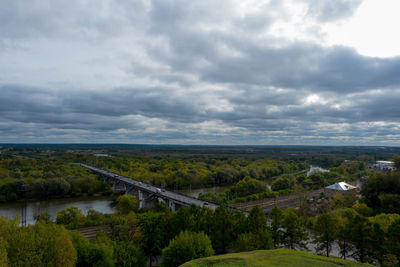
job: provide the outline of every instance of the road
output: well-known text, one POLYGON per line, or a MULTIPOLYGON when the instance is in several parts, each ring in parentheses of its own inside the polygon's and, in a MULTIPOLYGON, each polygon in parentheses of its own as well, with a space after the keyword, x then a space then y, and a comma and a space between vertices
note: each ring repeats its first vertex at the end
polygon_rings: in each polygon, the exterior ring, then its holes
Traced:
POLYGON ((107 171, 91 166, 84 164, 78 164, 83 167, 91 170, 96 173, 119 181, 128 186, 133 186, 138 189, 145 192, 155 195, 164 199, 172 200, 174 202, 181 205, 188 206, 192 204, 202 207, 205 206, 214 210, 220 205, 212 203, 207 202, 193 197, 188 196, 168 190, 159 188, 150 184, 146 183, 130 178, 111 172, 107 171))

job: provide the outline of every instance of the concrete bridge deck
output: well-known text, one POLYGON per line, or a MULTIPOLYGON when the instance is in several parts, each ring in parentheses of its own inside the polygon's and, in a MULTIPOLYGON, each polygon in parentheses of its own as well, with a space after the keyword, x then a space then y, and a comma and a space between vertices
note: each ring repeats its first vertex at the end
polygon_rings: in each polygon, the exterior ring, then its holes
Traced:
POLYGON ((201 207, 205 206, 214 210, 220 205, 209 203, 205 201, 192 197, 188 196, 165 189, 161 189, 153 185, 136 180, 131 178, 125 177, 115 173, 107 171, 91 166, 84 164, 79 164, 79 165, 92 171, 95 173, 100 175, 104 178, 105 182, 112 183, 115 188, 122 187, 126 192, 128 194, 138 195, 141 202, 145 201, 147 199, 152 198, 156 198, 161 199, 173 210, 175 210, 175 205, 182 206, 189 206, 193 204, 201 207))

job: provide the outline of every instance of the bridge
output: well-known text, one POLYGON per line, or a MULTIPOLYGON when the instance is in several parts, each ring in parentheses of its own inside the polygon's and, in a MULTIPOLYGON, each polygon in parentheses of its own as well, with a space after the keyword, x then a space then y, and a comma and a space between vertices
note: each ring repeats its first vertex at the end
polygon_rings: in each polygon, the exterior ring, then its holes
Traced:
POLYGON ((193 204, 201 207, 205 206, 214 210, 220 205, 209 203, 193 197, 188 196, 164 189, 161 189, 153 185, 146 183, 111 172, 107 171, 91 166, 84 164, 78 164, 81 166, 88 169, 97 174, 103 177, 105 183, 112 184, 113 188, 113 191, 122 191, 138 198, 139 202, 139 208, 147 207, 151 207, 155 200, 165 203, 172 211, 176 211, 179 207, 184 206, 188 207, 193 204))

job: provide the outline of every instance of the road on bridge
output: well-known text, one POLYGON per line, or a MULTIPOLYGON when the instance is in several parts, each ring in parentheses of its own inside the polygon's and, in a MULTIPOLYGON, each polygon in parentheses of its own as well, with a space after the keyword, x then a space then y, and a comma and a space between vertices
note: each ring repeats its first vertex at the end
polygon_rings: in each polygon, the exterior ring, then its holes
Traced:
POLYGON ((189 206, 193 204, 201 207, 205 206, 214 210, 220 205, 212 203, 207 202, 193 197, 188 196, 168 190, 159 188, 150 184, 146 183, 130 178, 111 172, 107 171, 91 166, 84 164, 78 164, 85 168, 89 169, 98 174, 108 177, 112 179, 117 180, 128 186, 132 186, 142 191, 152 194, 161 198, 166 199, 173 201, 178 204, 185 206, 189 206))

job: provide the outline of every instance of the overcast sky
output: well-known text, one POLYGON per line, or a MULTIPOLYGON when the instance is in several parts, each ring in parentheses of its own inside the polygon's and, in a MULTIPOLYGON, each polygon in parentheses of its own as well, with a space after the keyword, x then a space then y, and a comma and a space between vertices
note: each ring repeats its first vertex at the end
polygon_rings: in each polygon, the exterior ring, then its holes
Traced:
POLYGON ((169 144, 271 145, 400 145, 400 15, 400 2, 396 0, 201 0, 197 1, 179 0, 0 0, 0 143, 146 143, 169 144))

